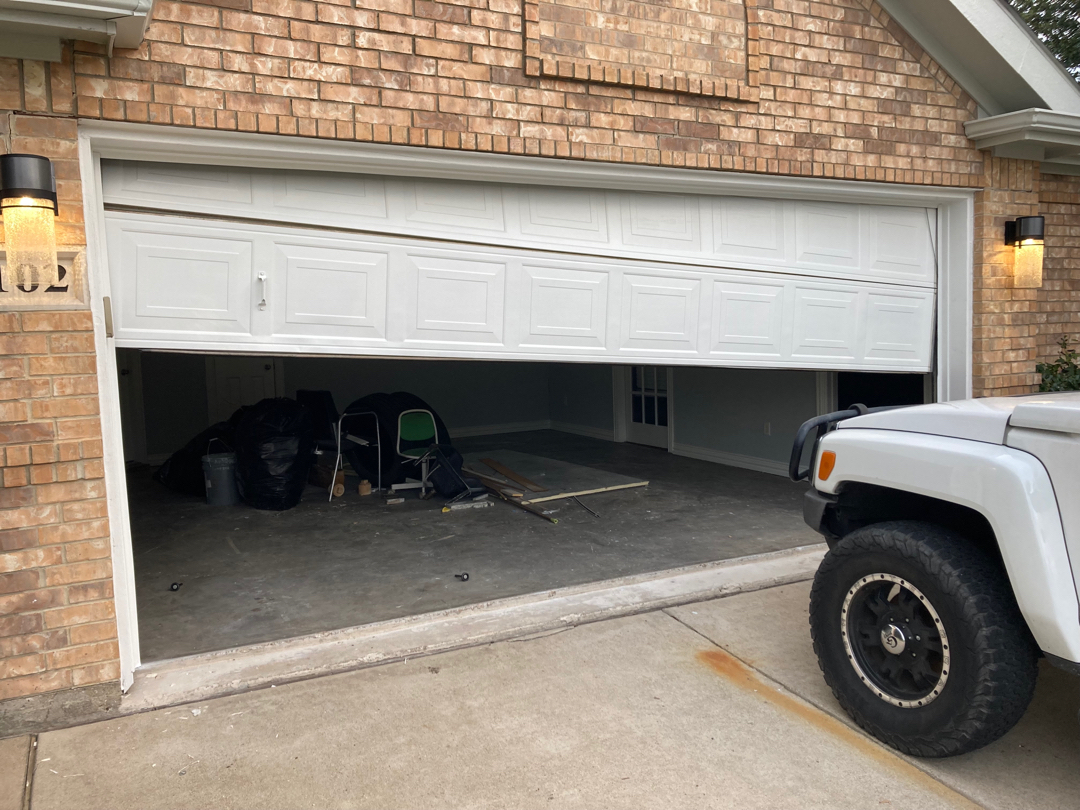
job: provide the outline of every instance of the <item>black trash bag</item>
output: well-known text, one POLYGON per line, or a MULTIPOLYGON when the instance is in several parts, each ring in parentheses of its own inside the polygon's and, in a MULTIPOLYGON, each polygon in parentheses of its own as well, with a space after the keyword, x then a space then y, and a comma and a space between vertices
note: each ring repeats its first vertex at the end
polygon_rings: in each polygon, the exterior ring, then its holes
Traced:
POLYGON ((250 408, 252 406, 241 406, 231 415, 227 423, 231 431, 235 433, 236 428, 240 421, 250 408))
MULTIPOLYGON (((374 412, 378 415, 382 468, 382 484, 384 488, 396 483, 403 483, 408 476, 419 477, 418 465, 411 460, 399 457, 397 453, 397 434, 398 418, 403 411, 420 409, 431 411, 435 420, 439 443, 448 443, 449 435, 445 425, 438 414, 425 402, 415 395, 407 392, 397 392, 392 394, 375 393, 354 401, 346 409, 344 413, 374 412)), ((359 476, 369 480, 374 484, 378 477, 380 451, 374 443, 366 446, 343 442, 342 453, 359 476)), ((344 432, 366 437, 374 432, 374 421, 369 417, 346 421, 344 432)))
POLYGON ((301 499, 313 458, 314 444, 312 423, 307 411, 291 398, 262 399, 241 416, 235 430, 233 446, 237 457, 236 470, 238 489, 243 500, 256 509, 282 511, 294 507, 301 499))
POLYGON ((182 448, 176 451, 153 475, 154 480, 177 492, 187 495, 201 497, 205 496, 205 484, 201 458, 208 453, 208 448, 213 442, 218 453, 222 450, 219 441, 232 448, 234 427, 231 421, 213 425, 200 433, 192 439, 182 448))
POLYGON ((481 480, 462 474, 463 458, 459 452, 449 445, 432 446, 432 457, 429 470, 429 480, 439 495, 446 498, 454 498, 468 491, 475 495, 487 491, 481 480))

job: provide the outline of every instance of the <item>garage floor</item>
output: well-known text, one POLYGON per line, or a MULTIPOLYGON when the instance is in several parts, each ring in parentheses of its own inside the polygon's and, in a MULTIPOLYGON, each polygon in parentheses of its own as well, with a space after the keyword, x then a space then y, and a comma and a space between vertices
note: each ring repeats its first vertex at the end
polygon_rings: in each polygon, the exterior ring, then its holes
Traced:
POLYGON ((262 512, 247 507, 211 508, 196 499, 175 494, 150 479, 150 467, 132 467, 128 474, 142 659, 150 661, 374 622, 539 591, 821 542, 800 519, 803 487, 779 477, 676 456, 655 448, 607 442, 554 431, 540 431, 456 440, 460 452, 512 449, 650 480, 650 487, 587 496, 586 503, 602 516, 598 519, 569 500, 545 504, 561 521, 555 526, 506 504, 443 514, 440 499, 422 503, 411 492, 403 505, 386 506, 378 497, 358 497, 355 490, 329 504, 321 490, 309 488, 301 505, 284 513, 262 512), (453 577, 468 571, 467 583, 453 577))

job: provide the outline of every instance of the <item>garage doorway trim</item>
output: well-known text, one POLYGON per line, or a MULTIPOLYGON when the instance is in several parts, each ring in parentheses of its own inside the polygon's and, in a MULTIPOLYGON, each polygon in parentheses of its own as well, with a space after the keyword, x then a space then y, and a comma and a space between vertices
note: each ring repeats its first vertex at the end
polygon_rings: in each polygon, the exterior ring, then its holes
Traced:
POLYGON ((101 158, 404 176, 539 185, 694 194, 813 199, 823 201, 925 207, 938 211, 938 281, 936 357, 939 402, 971 396, 972 384, 971 360, 974 192, 951 188, 763 175, 618 164, 365 143, 346 143, 299 137, 225 132, 112 122, 82 121, 79 126, 79 150, 87 244, 87 271, 94 322, 111 535, 122 688, 127 690, 140 663, 132 553, 123 459, 117 366, 113 342, 106 334, 105 298, 110 294, 100 162, 101 158))

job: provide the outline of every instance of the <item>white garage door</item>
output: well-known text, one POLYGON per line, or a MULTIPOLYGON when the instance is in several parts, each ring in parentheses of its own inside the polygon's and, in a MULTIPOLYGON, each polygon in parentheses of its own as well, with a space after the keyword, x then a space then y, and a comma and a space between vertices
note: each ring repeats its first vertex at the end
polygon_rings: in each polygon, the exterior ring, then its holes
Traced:
POLYGON ((785 200, 633 192, 105 161, 103 172, 114 328, 117 346, 195 350, 600 361, 801 368, 927 371, 931 368, 935 304, 935 212, 928 209, 785 200))

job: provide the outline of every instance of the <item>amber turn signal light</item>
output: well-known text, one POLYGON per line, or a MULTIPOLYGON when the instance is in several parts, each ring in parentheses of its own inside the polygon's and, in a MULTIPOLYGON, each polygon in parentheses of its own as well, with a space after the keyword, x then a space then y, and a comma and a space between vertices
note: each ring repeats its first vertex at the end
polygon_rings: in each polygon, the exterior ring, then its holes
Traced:
POLYGON ((818 470, 818 478, 821 480, 827 480, 831 474, 835 466, 836 460, 836 454, 832 451, 824 451, 821 455, 818 470))

